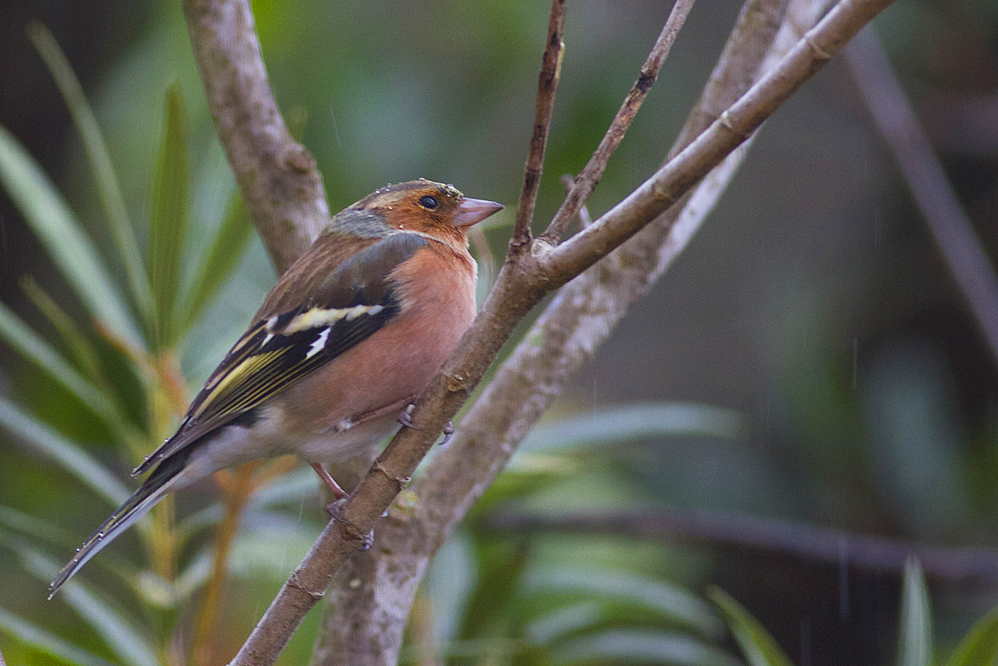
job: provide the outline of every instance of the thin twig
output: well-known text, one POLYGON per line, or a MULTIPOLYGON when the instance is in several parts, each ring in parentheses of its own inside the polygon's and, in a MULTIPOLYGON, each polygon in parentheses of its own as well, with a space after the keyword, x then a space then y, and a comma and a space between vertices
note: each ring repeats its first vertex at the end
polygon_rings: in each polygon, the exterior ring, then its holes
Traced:
MULTIPOLYGON (((592 221, 587 207, 584 203, 579 206, 578 219, 580 228, 586 228, 592 221)), ((575 183, 575 179, 569 174, 562 174, 561 181, 567 192, 570 193, 575 183)))
POLYGON ((561 284, 600 259, 667 209, 737 146, 744 141, 807 80, 820 69, 867 23, 894 0, 842 0, 813 28, 809 30, 774 70, 770 71, 689 145, 622 201, 583 231, 546 253, 533 253, 544 265, 543 271, 554 284, 561 284))
POLYGON ((249 0, 184 0, 184 8, 193 50, 219 137, 256 226, 279 273, 283 272, 312 242, 330 217, 321 176, 310 153, 292 138, 276 105, 261 56, 249 0))
POLYGON ((532 223, 542 174, 547 141, 552 117, 556 90, 559 82, 564 49, 563 37, 567 0, 552 0, 546 45, 539 77, 534 121, 527 160, 525 165, 524 182, 519 199, 514 228, 510 243, 511 249, 525 247, 531 240, 530 228, 532 223))
POLYGON ((515 252, 503 266, 499 278, 479 316, 443 368, 424 392, 411 417, 422 429, 403 429, 391 442, 341 512, 340 520, 331 521, 286 583, 231 664, 272 664, 295 632, 305 614, 321 597, 335 573, 364 540, 404 486, 445 425, 465 402, 516 325, 540 299, 614 249, 664 210, 719 162, 786 99, 867 22, 892 0, 842 0, 782 61, 685 151, 603 218, 547 254, 533 242, 528 252, 515 252))
POLYGON ((610 125, 599 145, 586 165, 575 180, 575 185, 570 190, 564 201, 545 231, 540 237, 550 244, 557 244, 582 203, 586 201, 600 180, 610 158, 620 144, 658 75, 685 20, 695 0, 677 0, 670 13, 661 32, 640 71, 639 75, 610 125))
POLYGON ((905 180, 959 288, 967 302, 987 342, 994 360, 998 363, 998 282, 993 267, 935 153, 892 69, 873 30, 868 28, 860 33, 846 51, 847 61, 877 125, 898 162, 905 180))
POLYGON ((880 571, 900 573, 909 557, 916 556, 927 574, 936 578, 957 581, 980 579, 998 580, 998 550, 985 548, 955 548, 856 533, 740 513, 702 510, 687 511, 672 509, 655 508, 637 512, 615 513, 598 515, 526 516, 507 513, 492 516, 484 523, 489 529, 519 534, 536 531, 602 534, 661 540, 676 540, 727 546, 788 555, 792 557, 880 571))

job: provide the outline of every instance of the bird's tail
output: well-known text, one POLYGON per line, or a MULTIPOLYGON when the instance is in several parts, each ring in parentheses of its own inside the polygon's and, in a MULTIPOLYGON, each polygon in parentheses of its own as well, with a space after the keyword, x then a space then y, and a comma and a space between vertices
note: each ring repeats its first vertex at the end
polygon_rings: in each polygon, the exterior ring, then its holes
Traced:
POLYGON ((164 497, 181 478, 185 460, 166 459, 162 463, 134 494, 129 497, 82 545, 71 560, 67 563, 53 580, 50 585, 48 598, 51 599, 61 586, 65 583, 98 552, 143 516, 164 497))

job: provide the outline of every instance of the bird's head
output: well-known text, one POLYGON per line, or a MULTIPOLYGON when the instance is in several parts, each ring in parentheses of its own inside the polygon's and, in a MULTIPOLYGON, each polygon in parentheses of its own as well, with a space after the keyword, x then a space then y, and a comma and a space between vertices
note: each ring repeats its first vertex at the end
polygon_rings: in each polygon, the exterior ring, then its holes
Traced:
POLYGON ((352 205, 349 209, 369 211, 383 218, 387 224, 397 229, 423 233, 443 241, 464 246, 467 241, 467 229, 502 209, 503 205, 492 201, 468 198, 452 186, 421 179, 383 187, 352 205))

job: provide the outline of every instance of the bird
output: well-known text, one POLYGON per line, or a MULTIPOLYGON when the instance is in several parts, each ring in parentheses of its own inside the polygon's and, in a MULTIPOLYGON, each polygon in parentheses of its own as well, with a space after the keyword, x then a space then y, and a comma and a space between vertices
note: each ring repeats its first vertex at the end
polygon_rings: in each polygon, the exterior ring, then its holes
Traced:
POLYGON ((310 247, 280 277, 253 318, 250 328, 238 339, 189 406, 178 430, 132 471, 134 477, 152 471, 140 486, 85 542, 50 584, 49 598, 104 547, 144 515, 165 496, 219 470, 254 460, 292 453, 311 465, 338 500, 347 496, 324 467, 326 463, 345 461, 411 422, 406 411, 454 349, 476 315, 477 265, 468 250, 467 229, 504 208, 497 202, 466 197, 453 186, 421 179, 382 187, 333 216, 310 247))

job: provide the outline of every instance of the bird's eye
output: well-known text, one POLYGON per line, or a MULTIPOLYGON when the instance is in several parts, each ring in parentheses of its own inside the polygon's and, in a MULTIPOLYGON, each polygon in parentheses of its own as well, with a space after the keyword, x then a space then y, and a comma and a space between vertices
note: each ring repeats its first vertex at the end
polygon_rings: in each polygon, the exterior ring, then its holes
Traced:
POLYGON ((428 210, 434 210, 440 205, 436 197, 427 195, 420 198, 418 202, 420 206, 424 207, 428 210))

